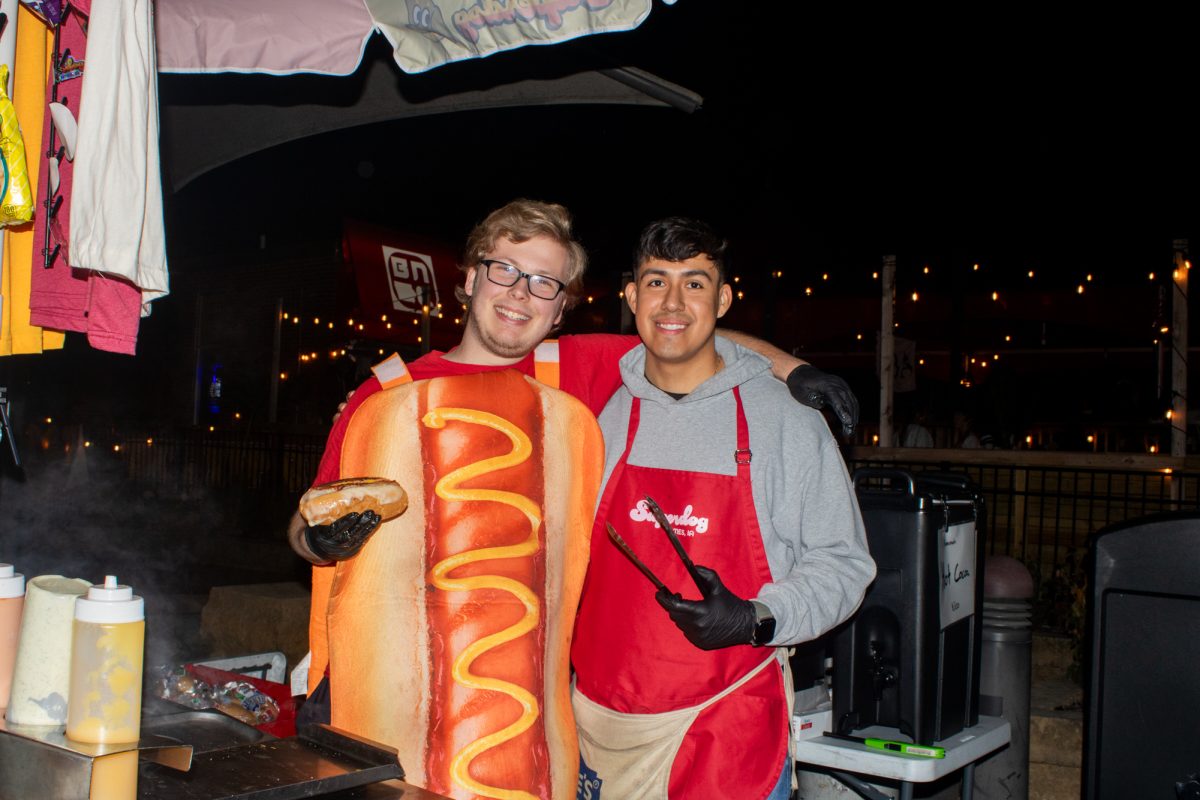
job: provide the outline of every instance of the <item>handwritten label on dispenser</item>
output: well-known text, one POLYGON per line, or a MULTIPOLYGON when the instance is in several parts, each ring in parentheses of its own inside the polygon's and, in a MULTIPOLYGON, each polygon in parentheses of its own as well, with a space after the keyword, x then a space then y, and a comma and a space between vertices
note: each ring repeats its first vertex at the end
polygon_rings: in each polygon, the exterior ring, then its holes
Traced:
POLYGON ((976 577, 975 573, 976 557, 976 534, 974 520, 950 526, 942 534, 939 550, 939 564, 941 572, 940 591, 941 600, 940 625, 942 629, 974 613, 976 577))

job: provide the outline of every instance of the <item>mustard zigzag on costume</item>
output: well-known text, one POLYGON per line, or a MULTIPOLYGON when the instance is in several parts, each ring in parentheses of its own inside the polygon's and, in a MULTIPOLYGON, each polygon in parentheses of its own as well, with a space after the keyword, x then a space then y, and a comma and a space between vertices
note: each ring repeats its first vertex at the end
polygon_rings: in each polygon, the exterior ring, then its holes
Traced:
POLYGON ((498 575, 481 575, 464 578, 452 578, 447 574, 463 565, 484 560, 532 556, 538 549, 541 514, 539 506, 523 495, 503 490, 458 488, 461 483, 491 472, 521 464, 532 455, 530 438, 514 424, 501 417, 475 409, 445 407, 430 411, 421 420, 427 427, 439 429, 452 420, 487 426, 507 436, 513 449, 507 454, 469 464, 442 477, 435 486, 435 494, 443 500, 466 502, 491 501, 512 506, 525 515, 530 524, 530 537, 516 544, 476 549, 453 555, 435 564, 431 571, 431 582, 447 592, 491 588, 509 591, 523 603, 525 612, 521 619, 507 628, 484 637, 469 645, 452 663, 452 676, 457 683, 470 688, 496 691, 510 696, 522 706, 522 714, 516 721, 502 729, 476 740, 455 754, 451 762, 451 777, 462 786, 479 795, 500 800, 538 800, 527 791, 488 786, 473 779, 468 772, 470 762, 484 752, 518 736, 533 725, 540 713, 536 697, 525 688, 511 682, 474 674, 470 670, 472 662, 483 653, 536 629, 540 615, 539 600, 533 590, 516 580, 498 575))

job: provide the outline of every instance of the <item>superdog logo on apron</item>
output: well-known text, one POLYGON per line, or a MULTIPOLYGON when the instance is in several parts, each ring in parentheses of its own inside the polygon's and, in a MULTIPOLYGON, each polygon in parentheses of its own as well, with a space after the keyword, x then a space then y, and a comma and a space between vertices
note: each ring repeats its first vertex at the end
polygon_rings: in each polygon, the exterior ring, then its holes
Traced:
MULTIPOLYGON (((677 536, 684 537, 690 537, 708 532, 709 526, 709 516, 697 516, 692 504, 688 503, 679 514, 674 514, 667 512, 666 516, 677 536)), ((645 500, 639 500, 629 513, 629 518, 635 522, 649 522, 656 529, 660 527, 658 523, 645 500)))
POLYGON ((598 777, 597 773, 588 767, 581 755, 579 769, 576 800, 601 800, 601 794, 602 780, 598 777))

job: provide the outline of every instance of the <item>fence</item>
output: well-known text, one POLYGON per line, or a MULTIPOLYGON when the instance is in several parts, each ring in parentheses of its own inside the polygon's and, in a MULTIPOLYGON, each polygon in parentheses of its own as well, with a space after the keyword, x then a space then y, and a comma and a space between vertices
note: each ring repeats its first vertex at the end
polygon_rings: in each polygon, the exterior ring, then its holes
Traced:
MULTIPOLYGON (((911 471, 946 470, 965 473, 983 492, 987 511, 985 545, 989 553, 1011 555, 1029 565, 1039 583, 1059 569, 1074 562, 1092 533, 1113 523, 1169 510, 1200 510, 1200 471, 1198 462, 1167 457, 986 450, 875 448, 859 447, 850 449, 847 462, 852 470, 858 466, 892 467, 911 471)), ((175 490, 234 489, 272 497, 300 494, 307 488, 315 473, 325 441, 321 435, 190 430, 169 435, 123 442, 120 452, 131 480, 175 490)))
POLYGON ((943 470, 965 473, 982 491, 986 505, 986 545, 988 553, 1010 555, 1027 563, 1039 583, 1061 568, 1077 565, 1079 552, 1085 547, 1091 534, 1108 525, 1154 513, 1178 510, 1200 510, 1200 471, 1188 471, 1183 458, 982 450, 921 449, 888 449, 853 447, 848 460, 851 470, 860 466, 889 467, 912 471, 943 470))
POLYGON ((276 496, 302 493, 312 482, 324 445, 324 436, 263 432, 209 431, 193 429, 162 436, 125 441, 121 444, 120 453, 130 480, 181 492, 197 489, 234 489, 276 496))

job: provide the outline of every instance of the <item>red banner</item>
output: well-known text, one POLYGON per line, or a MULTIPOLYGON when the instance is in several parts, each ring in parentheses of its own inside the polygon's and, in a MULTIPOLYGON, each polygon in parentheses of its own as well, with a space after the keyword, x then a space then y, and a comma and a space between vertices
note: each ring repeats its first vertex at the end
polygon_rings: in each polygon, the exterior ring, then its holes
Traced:
POLYGON ((398 343, 418 344, 421 327, 418 323, 428 307, 432 344, 435 349, 445 349, 457 343, 462 331, 457 320, 462 316, 462 306, 455 298, 455 288, 462 280, 455 249, 443 243, 418 235, 399 232, 357 221, 347 220, 344 226, 344 260, 352 271, 357 289, 356 326, 363 337, 387 340, 398 343))

